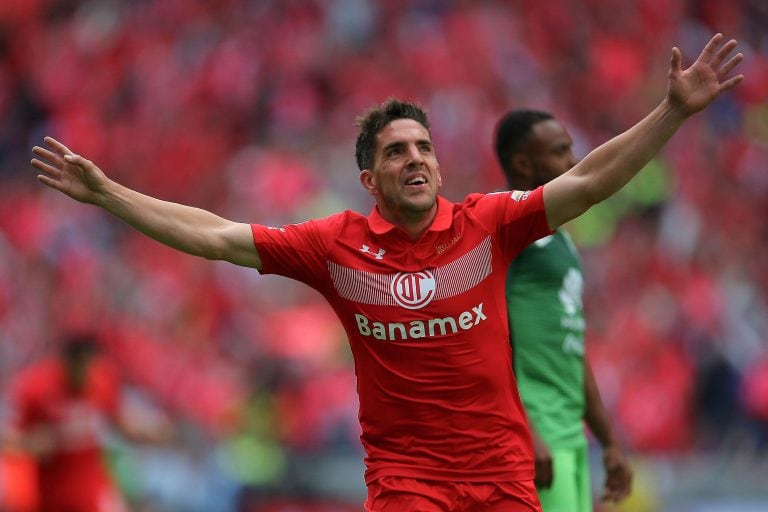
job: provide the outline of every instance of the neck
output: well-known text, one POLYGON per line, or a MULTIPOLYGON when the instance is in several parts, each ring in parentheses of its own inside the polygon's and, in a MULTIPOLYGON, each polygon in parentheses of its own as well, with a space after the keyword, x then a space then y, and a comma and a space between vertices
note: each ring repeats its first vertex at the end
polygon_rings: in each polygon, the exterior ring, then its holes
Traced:
POLYGON ((437 210, 437 202, 428 210, 421 212, 385 212, 380 209, 380 213, 384 219, 406 232, 411 240, 415 241, 431 226, 436 216, 437 210))

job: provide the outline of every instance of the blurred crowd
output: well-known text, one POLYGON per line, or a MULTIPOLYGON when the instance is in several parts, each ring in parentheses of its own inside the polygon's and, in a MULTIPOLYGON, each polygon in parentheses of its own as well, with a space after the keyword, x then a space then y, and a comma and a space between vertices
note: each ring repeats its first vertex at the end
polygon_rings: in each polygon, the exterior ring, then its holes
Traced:
MULTIPOLYGON (((686 125, 629 188, 569 226, 583 253, 586 273, 587 348, 605 400, 631 452, 673 454, 730 447, 768 448, 768 73, 768 4, 761 0, 549 0, 545 2, 440 0, 16 0, 0 3, 0 390, 10 390, 19 371, 54 351, 67 332, 90 329, 121 370, 126 398, 139 410, 162 410, 173 418, 176 434, 163 446, 138 446, 116 437, 110 443, 113 468, 139 510, 256 510, 265 495, 321 497, 323 479, 329 488, 347 455, 361 460, 354 374, 343 331, 319 294, 294 283, 225 264, 186 257, 137 234, 95 208, 76 204, 38 185, 29 166, 30 148, 50 134, 95 162, 113 178, 150 195, 203 207, 235 220, 280 225, 347 209, 368 213, 373 203, 359 185, 353 153, 356 115, 391 96, 418 101, 428 109, 448 199, 458 200, 470 192, 490 192, 504 186, 490 144, 496 119, 508 108, 531 107, 553 111, 569 128, 580 156, 637 121, 663 98, 671 46, 678 45, 688 60, 715 31, 739 39, 745 82, 686 125)), ((9 456, 0 466, 0 484, 23 471, 23 462, 9 456)), ((0 400, 0 422, 9 422, 12 410, 0 400)), ((362 464, 351 471, 362 490, 362 464)))

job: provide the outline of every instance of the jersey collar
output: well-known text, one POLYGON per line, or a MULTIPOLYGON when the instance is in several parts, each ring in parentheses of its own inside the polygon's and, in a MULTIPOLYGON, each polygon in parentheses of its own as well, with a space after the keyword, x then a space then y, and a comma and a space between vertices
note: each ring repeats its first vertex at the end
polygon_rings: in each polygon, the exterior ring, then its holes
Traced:
MULTIPOLYGON (((427 231, 443 231, 448 229, 452 223, 452 212, 451 203, 446 199, 441 196, 437 196, 437 212, 434 220, 427 231)), ((377 206, 374 206, 368 217, 368 223, 371 230, 374 234, 381 235, 398 228, 383 218, 379 212, 377 206)))

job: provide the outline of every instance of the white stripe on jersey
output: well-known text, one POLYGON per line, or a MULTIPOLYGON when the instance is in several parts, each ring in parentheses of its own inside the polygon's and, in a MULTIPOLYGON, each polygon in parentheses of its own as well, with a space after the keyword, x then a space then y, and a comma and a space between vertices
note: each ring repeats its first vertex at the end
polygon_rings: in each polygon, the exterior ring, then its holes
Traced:
MULTIPOLYGON (((476 286, 491 274, 492 266, 491 238, 489 235, 475 247, 449 264, 436 268, 432 272, 435 277, 436 287, 435 300, 447 299, 461 294, 476 286)), ((377 274, 347 267, 328 260, 327 265, 335 288, 340 297, 357 303, 384 306, 397 306, 396 302, 390 291, 392 281, 397 274, 377 274)))

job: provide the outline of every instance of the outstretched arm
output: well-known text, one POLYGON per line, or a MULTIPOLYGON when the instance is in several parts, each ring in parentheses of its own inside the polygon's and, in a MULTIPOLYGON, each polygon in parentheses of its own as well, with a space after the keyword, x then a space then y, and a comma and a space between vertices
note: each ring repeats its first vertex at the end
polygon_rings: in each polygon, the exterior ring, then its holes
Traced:
POLYGON ((600 443, 603 450, 603 463, 605 471, 605 485, 602 500, 617 502, 627 497, 631 491, 632 479, 632 472, 621 446, 613 431, 609 417, 603 403, 589 362, 585 359, 584 387, 585 395, 585 421, 590 430, 600 443))
POLYGON ((46 136, 45 141, 46 147, 35 146, 32 151, 36 157, 31 162, 33 167, 41 173, 37 178, 40 182, 81 202, 99 206, 155 240, 183 252, 213 260, 224 260, 240 265, 260 269, 261 261, 253 241, 250 225, 227 220, 205 210, 160 200, 137 192, 112 181, 92 162, 74 153, 55 139, 46 136))
POLYGON ((644 167, 672 136, 689 116, 707 107, 723 92, 732 88, 743 80, 743 75, 725 78, 744 59, 741 53, 728 58, 738 42, 732 40, 721 46, 723 35, 717 33, 706 45, 694 63, 686 70, 681 69, 681 54, 678 48, 673 48, 669 74, 668 90, 665 99, 646 117, 628 130, 598 147, 569 171, 544 185, 544 201, 549 227, 554 229, 585 212, 588 208, 606 199, 621 188, 644 167))

